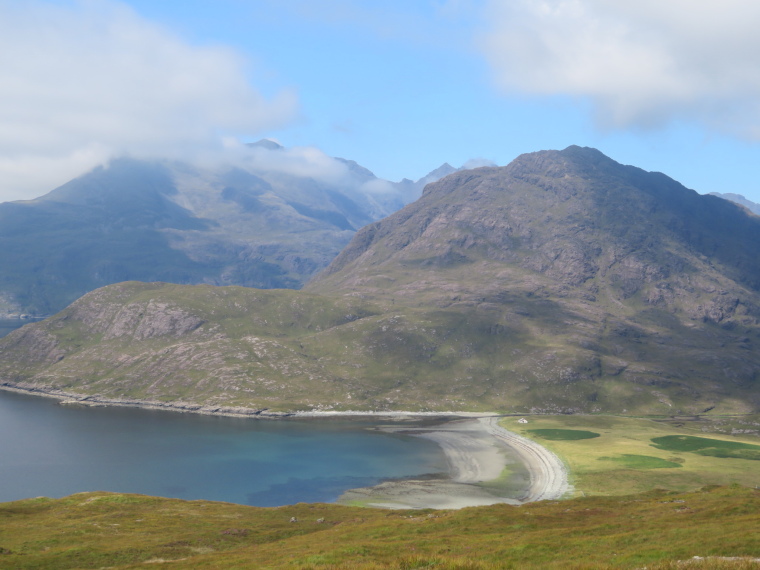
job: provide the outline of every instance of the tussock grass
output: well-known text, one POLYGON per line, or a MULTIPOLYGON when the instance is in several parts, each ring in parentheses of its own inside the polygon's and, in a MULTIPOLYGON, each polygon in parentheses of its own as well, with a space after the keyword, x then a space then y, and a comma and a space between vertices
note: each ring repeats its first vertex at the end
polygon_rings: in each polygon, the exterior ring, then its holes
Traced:
POLYGON ((322 504, 304 504, 275 508, 259 508, 203 501, 187 501, 124 494, 86 493, 55 500, 44 498, 0 504, 0 569, 142 568, 169 567, 173 569, 236 568, 359 569, 414 569, 418 568, 487 570, 499 568, 753 568, 751 559, 760 557, 760 491, 737 486, 709 488, 684 495, 662 491, 622 497, 593 497, 528 504, 522 506, 498 505, 450 511, 391 511, 322 504), (704 557, 697 566, 694 556, 704 557))

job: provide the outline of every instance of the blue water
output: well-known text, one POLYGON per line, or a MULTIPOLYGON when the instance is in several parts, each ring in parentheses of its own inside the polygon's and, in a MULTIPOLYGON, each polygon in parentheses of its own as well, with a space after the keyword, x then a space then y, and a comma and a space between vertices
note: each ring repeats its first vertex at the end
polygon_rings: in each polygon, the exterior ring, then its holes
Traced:
POLYGON ((303 502, 332 502, 346 489, 377 484, 383 480, 446 472, 445 458, 438 446, 427 440, 366 430, 372 423, 346 420, 259 420, 204 416, 126 408, 84 408, 59 405, 55 400, 0 391, 0 502, 39 496, 60 497, 76 492, 97 490, 138 493, 176 498, 217 500, 257 506, 273 506, 303 502))

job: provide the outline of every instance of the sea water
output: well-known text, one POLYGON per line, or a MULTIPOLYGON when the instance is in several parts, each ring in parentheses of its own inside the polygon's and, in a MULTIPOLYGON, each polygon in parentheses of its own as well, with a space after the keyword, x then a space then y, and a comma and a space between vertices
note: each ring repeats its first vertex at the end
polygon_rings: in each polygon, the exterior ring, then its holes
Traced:
POLYGON ((63 405, 52 399, 0 391, 0 502, 40 496, 59 497, 82 491, 116 491, 188 499, 205 499, 260 506, 273 506, 303 502, 333 502, 347 489, 377 484, 385 480, 446 472, 446 458, 435 443, 422 439, 370 430, 377 422, 339 419, 265 420, 220 417, 115 407, 86 407, 63 405))
MULTIPOLYGON (((385 480, 446 472, 446 460, 439 446, 427 440, 371 430, 378 422, 342 419, 272 420, 220 417, 115 407, 87 407, 63 405, 52 399, 0 391, 0 502, 40 496, 59 497, 78 492, 95 490, 135 493, 189 499, 206 499, 260 506, 273 506, 303 502, 333 502, 347 489, 378 484, 385 480)), ((29 321, 0 319, 0 337, 29 321)))

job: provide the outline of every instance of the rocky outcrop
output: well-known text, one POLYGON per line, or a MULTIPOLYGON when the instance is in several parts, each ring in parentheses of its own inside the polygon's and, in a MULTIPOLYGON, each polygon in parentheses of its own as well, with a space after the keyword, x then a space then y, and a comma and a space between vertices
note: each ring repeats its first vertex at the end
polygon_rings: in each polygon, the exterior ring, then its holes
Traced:
POLYGON ((57 337, 41 327, 30 327, 26 326, 15 332, 0 349, 0 359, 9 354, 14 354, 13 358, 21 357, 22 361, 17 363, 21 366, 32 364, 50 364, 58 362, 65 356, 66 352, 61 346, 57 337))

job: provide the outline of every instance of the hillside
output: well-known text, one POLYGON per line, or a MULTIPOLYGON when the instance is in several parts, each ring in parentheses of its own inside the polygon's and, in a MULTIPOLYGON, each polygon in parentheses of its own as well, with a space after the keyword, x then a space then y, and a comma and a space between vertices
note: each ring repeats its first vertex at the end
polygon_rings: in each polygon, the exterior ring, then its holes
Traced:
POLYGON ((0 568, 143 568, 147 565, 170 564, 172 568, 265 568, 404 569, 419 568, 493 570, 500 568, 648 568, 654 570, 684 568, 749 570, 756 567, 760 549, 757 532, 760 503, 759 491, 733 486, 680 494, 659 491, 624 497, 598 497, 536 503, 519 507, 505 505, 448 511, 392 511, 319 504, 305 504, 267 509, 204 501, 186 501, 113 493, 83 493, 60 499, 39 498, 0 504, 1 537, 0 568))
POLYGON ((104 400, 132 399, 211 409, 242 406, 253 410, 336 409, 486 410, 509 412, 607 412, 637 414, 747 413, 758 410, 760 274, 756 253, 760 240, 760 219, 729 201, 697 194, 665 176, 618 164, 594 149, 571 148, 523 155, 507 166, 456 172, 427 187, 421 199, 398 212, 361 230, 333 263, 302 292, 125 283, 94 291, 51 319, 22 328, 0 341, 0 377, 5 385, 104 400))
POLYGON ((25 313, 43 315, 57 312, 87 292, 107 284, 129 280, 252 286, 260 288, 298 288, 337 255, 358 228, 391 213, 417 197, 429 175, 420 181, 386 182, 353 161, 284 148, 271 141, 263 141, 222 162, 209 165, 121 158, 69 182, 38 199, 0 204, 0 315, 25 313))

